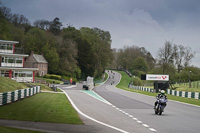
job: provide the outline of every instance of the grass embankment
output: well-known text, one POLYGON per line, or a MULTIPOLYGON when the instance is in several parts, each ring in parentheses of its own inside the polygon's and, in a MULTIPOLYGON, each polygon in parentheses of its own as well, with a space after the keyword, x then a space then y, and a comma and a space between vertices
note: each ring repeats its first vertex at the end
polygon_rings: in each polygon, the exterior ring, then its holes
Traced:
POLYGON ((0 119, 19 120, 29 121, 42 122, 65 123, 70 124, 82 124, 82 122, 79 117, 77 113, 71 105, 67 98, 64 94, 41 93, 40 93, 38 94, 33 96, 17 102, 0 107, 0 119))
POLYGON ((0 77, 0 93, 6 92, 13 91, 17 90, 22 89, 28 88, 26 85, 22 84, 8 78, 2 77, 0 77))
POLYGON ((0 127, 0 132, 3 133, 41 133, 43 132, 29 130, 20 129, 16 128, 8 127, 0 127))
POLYGON ((194 82, 190 83, 192 84, 192 87, 190 88, 188 83, 184 85, 185 84, 179 84, 181 85, 177 84, 173 85, 177 88, 174 90, 180 91, 193 92, 200 92, 200 85, 197 89, 197 87, 193 87, 194 82))
MULTIPOLYGON (((132 79, 132 77, 130 77, 123 71, 116 71, 122 75, 120 83, 116 86, 118 88, 133 92, 140 93, 145 95, 154 96, 154 98, 157 94, 158 93, 153 93, 144 91, 136 90, 137 89, 132 89, 128 88, 128 85, 132 79)), ((170 95, 167 94, 168 99, 182 102, 196 105, 200 106, 200 99, 187 98, 181 97, 170 95)))
MULTIPOLYGON (((17 90, 21 89, 30 88, 30 86, 40 86, 42 91, 53 91, 51 88, 43 84, 37 83, 19 83, 11 79, 3 77, 0 77, 0 93, 8 92, 17 90)), ((60 89, 57 89, 57 91, 60 91, 60 89)))

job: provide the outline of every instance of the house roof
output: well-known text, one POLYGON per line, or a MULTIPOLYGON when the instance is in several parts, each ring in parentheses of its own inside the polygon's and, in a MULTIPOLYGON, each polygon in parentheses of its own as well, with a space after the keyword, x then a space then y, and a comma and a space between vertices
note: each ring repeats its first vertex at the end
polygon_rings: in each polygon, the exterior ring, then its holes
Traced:
POLYGON ((41 55, 33 54, 33 56, 38 63, 48 63, 44 57, 45 56, 41 55))

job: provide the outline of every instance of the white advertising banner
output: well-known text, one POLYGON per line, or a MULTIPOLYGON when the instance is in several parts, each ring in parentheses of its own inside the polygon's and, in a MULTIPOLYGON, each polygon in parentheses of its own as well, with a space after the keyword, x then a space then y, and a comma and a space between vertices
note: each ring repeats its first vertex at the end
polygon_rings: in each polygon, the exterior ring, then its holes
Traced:
POLYGON ((146 80, 150 80, 161 81, 169 81, 169 75, 158 75, 146 74, 146 80))

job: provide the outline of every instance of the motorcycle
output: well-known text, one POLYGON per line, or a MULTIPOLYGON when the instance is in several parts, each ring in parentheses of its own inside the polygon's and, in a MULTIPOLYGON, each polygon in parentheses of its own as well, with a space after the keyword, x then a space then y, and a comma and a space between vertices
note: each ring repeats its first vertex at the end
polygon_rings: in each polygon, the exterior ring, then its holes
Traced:
POLYGON ((158 103, 156 108, 153 110, 155 110, 155 114, 163 115, 162 114, 163 111, 164 113, 164 109, 166 105, 166 103, 168 100, 164 98, 160 98, 159 100, 158 98, 158 103))

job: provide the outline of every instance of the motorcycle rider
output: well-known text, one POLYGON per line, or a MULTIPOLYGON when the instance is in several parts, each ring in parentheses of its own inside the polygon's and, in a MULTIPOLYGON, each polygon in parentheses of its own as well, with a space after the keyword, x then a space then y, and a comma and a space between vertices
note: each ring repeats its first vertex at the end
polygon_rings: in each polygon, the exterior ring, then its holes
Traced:
MULTIPOLYGON (((159 99, 165 97, 163 98, 167 99, 167 95, 166 97, 165 92, 166 91, 162 90, 161 91, 156 97, 157 100, 156 100, 154 108, 155 110, 158 103, 158 101, 159 99)), ((165 102, 165 108, 167 104, 165 102)))

